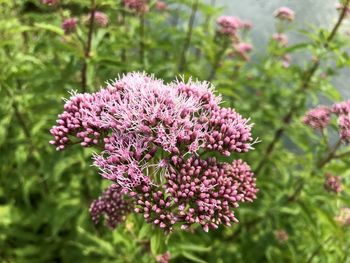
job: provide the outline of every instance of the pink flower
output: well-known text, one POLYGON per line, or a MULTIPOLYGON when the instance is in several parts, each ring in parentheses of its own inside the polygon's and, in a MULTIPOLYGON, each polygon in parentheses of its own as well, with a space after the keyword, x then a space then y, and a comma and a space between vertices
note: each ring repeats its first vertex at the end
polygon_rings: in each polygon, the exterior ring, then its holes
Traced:
MULTIPOLYGON (((107 26, 109 21, 108 17, 105 13, 98 11, 97 10, 94 14, 94 20, 97 25, 101 27, 105 27, 107 26)), ((89 14, 87 21, 90 21, 91 19, 91 14, 89 14)))
POLYGON ((59 2, 59 0, 42 0, 42 4, 49 5, 50 6, 57 5, 59 2))
POLYGON ((65 33, 65 34, 69 34, 75 32, 77 25, 78 19, 76 18, 68 18, 64 20, 61 26, 65 33))
POLYGON ((166 252, 166 253, 159 255, 157 255, 156 260, 157 263, 168 263, 170 262, 171 256, 169 252, 166 252))
POLYGON ((155 8, 159 11, 163 11, 167 9, 167 4, 165 2, 158 0, 155 4, 155 8))
POLYGON ((340 131, 340 137, 343 141, 345 143, 349 144, 350 142, 350 113, 347 114, 339 116, 338 121, 338 123, 340 131))
POLYGON ((335 103, 332 107, 332 112, 339 116, 345 114, 345 115, 350 113, 350 100, 349 100, 338 103, 335 103))
POLYGON ((246 60, 250 60, 250 58, 248 54, 249 53, 252 51, 253 47, 251 44, 243 42, 241 42, 239 43, 234 45, 235 53, 239 55, 242 58, 246 60))
POLYGON ((148 2, 150 1, 146 0, 123 0, 124 6, 134 11, 139 14, 146 13, 149 11, 148 2))
POLYGON ((325 189, 331 192, 337 193, 337 194, 341 192, 342 190, 341 182, 341 178, 339 176, 335 176, 330 174, 326 174, 326 177, 324 185, 325 189))
POLYGON ((195 224, 200 224, 205 232, 222 224, 227 225, 237 221, 234 211, 241 202, 250 202, 256 199, 257 190, 254 176, 248 164, 236 159, 231 163, 219 162, 214 158, 203 159, 199 157, 201 153, 216 152, 228 157, 232 152, 243 153, 252 149, 253 140, 249 120, 244 118, 233 109, 225 109, 220 106, 221 98, 214 93, 214 89, 210 83, 190 80, 186 82, 180 80, 167 84, 146 74, 130 73, 108 84, 106 88, 91 94, 75 94, 64 104, 64 112, 58 116, 57 124, 50 130, 54 138, 50 143, 56 146, 58 150, 62 150, 70 144, 80 143, 83 147, 98 145, 104 149, 94 155, 94 165, 98 167, 102 177, 116 183, 117 194, 110 189, 97 201, 93 203, 91 210, 93 220, 97 223, 100 213, 107 214, 107 224, 113 228, 124 214, 122 207, 128 207, 124 200, 128 200, 136 213, 142 213, 145 220, 167 231, 171 231, 174 224, 179 223, 184 230, 195 224), (121 209, 121 213, 115 213, 121 209))
POLYGON ((231 36, 236 36, 238 30, 241 29, 243 24, 240 18, 233 16, 222 16, 217 19, 217 24, 219 25, 219 29, 218 31, 222 34, 228 35, 231 36))
POLYGON ((287 7, 280 7, 274 12, 274 16, 282 20, 286 20, 293 21, 295 17, 295 15, 294 11, 287 7))
POLYGON ((274 35, 273 33, 272 39, 274 40, 282 46, 287 46, 288 44, 288 38, 285 34, 281 33, 275 33, 274 35))
POLYGON ((330 114, 331 112, 329 108, 325 106, 319 106, 307 112, 304 117, 303 122, 307 125, 314 129, 323 129, 327 127, 330 121, 330 114))
POLYGON ((289 68, 290 66, 291 60, 291 56, 289 54, 285 54, 281 57, 282 61, 281 59, 282 63, 282 66, 285 68, 289 68))

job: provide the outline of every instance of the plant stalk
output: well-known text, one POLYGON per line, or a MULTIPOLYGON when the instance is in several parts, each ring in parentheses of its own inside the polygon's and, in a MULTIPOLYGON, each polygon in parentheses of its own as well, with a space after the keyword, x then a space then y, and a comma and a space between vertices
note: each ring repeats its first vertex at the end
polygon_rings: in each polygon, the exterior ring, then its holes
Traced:
POLYGON ((195 18, 196 13, 198 9, 199 1, 200 0, 194 0, 193 4, 192 5, 191 13, 188 25, 188 28, 186 38, 181 52, 180 57, 178 68, 178 71, 181 73, 185 71, 186 69, 187 58, 186 58, 188 50, 190 46, 192 35, 195 18))
POLYGON ((139 35, 140 33, 139 46, 140 44, 139 51, 140 61, 141 65, 144 65, 145 47, 144 39, 145 31, 145 20, 143 12, 140 16, 139 20, 140 24, 140 28, 139 35))
POLYGON ((84 52, 84 59, 83 64, 81 70, 81 85, 82 93, 85 93, 87 90, 87 78, 88 64, 87 60, 90 58, 91 54, 91 48, 93 36, 94 23, 95 17, 96 8, 96 4, 95 0, 91 0, 91 7, 89 24, 87 41, 84 52))

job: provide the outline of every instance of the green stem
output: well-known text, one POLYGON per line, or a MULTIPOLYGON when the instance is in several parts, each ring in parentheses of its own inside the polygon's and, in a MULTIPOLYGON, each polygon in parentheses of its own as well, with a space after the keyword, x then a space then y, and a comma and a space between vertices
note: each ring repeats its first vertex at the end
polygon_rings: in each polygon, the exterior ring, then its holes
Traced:
POLYGON ((198 9, 199 2, 198 0, 194 0, 191 11, 190 19, 189 20, 187 33, 181 53, 178 67, 178 71, 181 73, 185 71, 186 69, 187 58, 186 58, 188 50, 190 46, 192 35, 193 27, 195 19, 195 16, 198 9))
POLYGON ((96 4, 95 0, 91 0, 91 7, 89 25, 87 42, 85 48, 84 55, 84 59, 81 71, 81 90, 84 94, 87 90, 87 80, 88 62, 89 57, 90 59, 91 53, 91 48, 93 36, 94 23, 95 17, 96 8, 96 4))
POLYGON ((145 20, 143 12, 140 16, 140 32, 139 30, 140 37, 139 41, 140 48, 139 52, 140 57, 140 61, 141 65, 144 65, 145 47, 144 39, 145 31, 145 20))
POLYGON ((219 67, 221 59, 228 47, 228 43, 226 41, 225 43, 222 47, 217 53, 215 57, 215 58, 210 74, 208 78, 208 81, 212 81, 216 75, 217 70, 219 67))

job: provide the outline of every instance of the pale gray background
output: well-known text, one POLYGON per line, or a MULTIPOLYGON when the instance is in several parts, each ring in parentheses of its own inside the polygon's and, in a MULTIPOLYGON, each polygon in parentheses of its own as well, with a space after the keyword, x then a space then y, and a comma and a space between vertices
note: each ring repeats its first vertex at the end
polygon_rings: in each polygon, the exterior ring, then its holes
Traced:
MULTIPOLYGON (((320 26, 330 28, 333 26, 336 21, 338 14, 335 7, 337 0, 216 0, 215 6, 224 7, 222 14, 227 15, 234 15, 246 20, 250 20, 253 24, 253 28, 250 36, 256 52, 265 52, 266 43, 275 30, 275 21, 272 14, 279 7, 286 6, 294 10, 296 15, 296 18, 292 25, 292 30, 288 34, 291 43, 301 42, 302 36, 293 32, 301 28, 310 29, 314 26, 320 26)), ((350 98, 350 70, 347 68, 342 71, 340 76, 335 78, 333 82, 335 86, 339 89, 344 99, 350 98)), ((350 18, 348 18, 342 29, 343 30, 350 29, 350 18)), ((213 0, 208 0, 205 2, 210 2, 213 0)))

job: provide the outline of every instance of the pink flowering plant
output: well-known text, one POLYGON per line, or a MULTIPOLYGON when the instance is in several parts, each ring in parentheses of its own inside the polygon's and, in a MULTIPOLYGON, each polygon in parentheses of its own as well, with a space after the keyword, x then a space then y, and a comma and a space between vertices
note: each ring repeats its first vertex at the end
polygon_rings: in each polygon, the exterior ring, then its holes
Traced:
POLYGON ((187 229, 197 223, 207 232, 212 228, 218 228, 221 224, 229 226, 234 222, 238 222, 233 210, 242 202, 252 202, 256 197, 257 190, 254 176, 249 165, 239 159, 229 163, 218 162, 215 157, 207 155, 211 152, 217 152, 224 156, 229 156, 233 153, 245 153, 252 149, 254 143, 251 132, 251 123, 233 109, 227 109, 220 106, 221 98, 214 94, 214 90, 210 83, 193 81, 185 82, 181 80, 168 84, 145 74, 130 73, 112 82, 104 90, 91 94, 74 94, 65 104, 63 113, 58 116, 57 125, 50 130, 55 139, 50 142, 60 150, 71 144, 80 143, 82 147, 99 146, 104 150, 94 155, 94 165, 99 168, 102 177, 115 183, 104 195, 109 197, 111 190, 126 195, 108 199, 103 197, 91 205, 91 213, 96 223, 99 214, 106 214, 108 226, 114 227, 122 218, 124 207, 134 207, 135 213, 141 213, 146 221, 159 227, 167 232, 172 231, 175 224, 179 224, 182 229, 187 229), (119 200, 119 204, 112 205, 112 210, 104 209, 103 205, 108 206, 119 200), (127 198, 131 205, 125 204, 127 198))
POLYGON ((348 262, 350 242, 350 153, 349 52, 350 42, 348 33, 350 0, 319 4, 314 1, 280 1, 280 5, 263 1, 145 0, 2 0, 0 7, 0 262, 158 262, 162 263, 177 262, 348 262))

